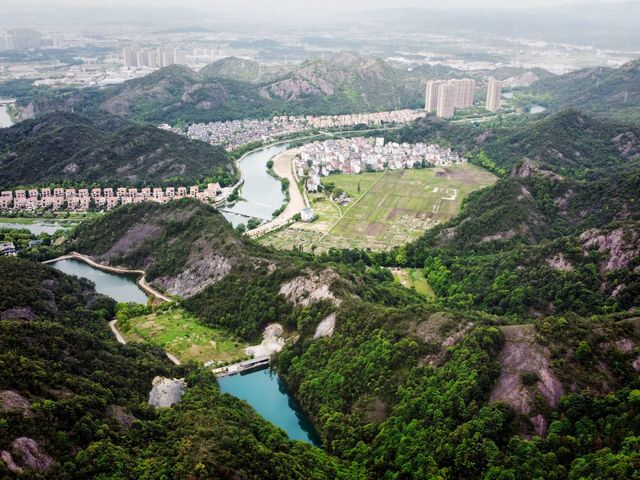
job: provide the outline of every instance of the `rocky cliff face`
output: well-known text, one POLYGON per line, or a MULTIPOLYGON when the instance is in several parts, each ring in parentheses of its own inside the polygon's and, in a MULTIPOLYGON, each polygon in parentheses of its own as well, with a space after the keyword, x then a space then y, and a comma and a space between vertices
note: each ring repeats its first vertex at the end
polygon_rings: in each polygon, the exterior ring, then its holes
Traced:
POLYGON ((181 401, 186 389, 187 385, 183 379, 170 379, 163 377, 154 377, 152 384, 152 390, 150 391, 148 404, 158 408, 168 408, 181 401))

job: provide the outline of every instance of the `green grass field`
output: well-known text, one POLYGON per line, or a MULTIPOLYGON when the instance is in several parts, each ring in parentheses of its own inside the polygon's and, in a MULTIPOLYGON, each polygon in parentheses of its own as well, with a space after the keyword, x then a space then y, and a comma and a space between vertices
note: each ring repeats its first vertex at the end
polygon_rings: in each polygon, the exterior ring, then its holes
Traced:
POLYGON ((323 194, 313 194, 309 197, 318 220, 308 224, 298 222, 287 229, 262 237, 261 242, 280 248, 302 247, 309 252, 314 244, 318 252, 333 248, 370 248, 374 250, 383 250, 412 241, 422 235, 426 230, 450 219, 458 213, 462 201, 472 191, 492 184, 497 180, 494 175, 485 170, 470 164, 463 164, 445 168, 439 168, 368 173, 356 175, 337 175, 323 178, 323 184, 331 183, 348 193, 354 201, 344 206, 338 206, 323 194))
POLYGON ((156 345, 173 354, 182 362, 193 361, 203 363, 210 361, 227 362, 239 361, 248 357, 243 350, 247 345, 224 331, 201 325, 196 318, 179 308, 174 308, 170 310, 133 318, 127 321, 127 328, 121 328, 123 334, 128 341, 144 342, 156 345))
POLYGON ((397 282, 408 288, 414 288, 417 292, 431 300, 435 300, 435 295, 431 287, 424 276, 421 270, 417 269, 396 269, 392 271, 394 277, 397 282))

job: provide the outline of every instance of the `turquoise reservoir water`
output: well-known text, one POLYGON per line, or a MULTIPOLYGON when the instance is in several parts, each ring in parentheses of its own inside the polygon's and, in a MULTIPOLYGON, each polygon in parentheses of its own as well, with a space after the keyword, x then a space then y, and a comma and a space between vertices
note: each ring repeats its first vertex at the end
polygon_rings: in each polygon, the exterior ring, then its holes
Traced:
POLYGON ((103 271, 95 268, 82 261, 71 259, 56 262, 50 265, 67 274, 90 279, 95 285, 96 292, 109 296, 118 302, 130 302, 144 304, 147 302, 147 297, 143 290, 138 287, 135 277, 131 275, 117 274, 103 271))
POLYGON ((284 430, 292 440, 301 440, 320 447, 319 439, 310 422, 301 410, 294 398, 288 392, 276 373, 270 369, 263 369, 243 375, 236 375, 220 378, 218 381, 221 391, 228 393, 248 402, 261 415, 267 420, 284 430))

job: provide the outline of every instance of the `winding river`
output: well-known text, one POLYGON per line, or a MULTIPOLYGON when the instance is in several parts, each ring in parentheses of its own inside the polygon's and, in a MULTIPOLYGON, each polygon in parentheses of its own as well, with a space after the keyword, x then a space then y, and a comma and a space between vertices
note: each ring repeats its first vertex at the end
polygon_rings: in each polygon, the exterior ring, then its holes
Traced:
POLYGON ((239 168, 244 179, 244 183, 241 189, 241 200, 231 207, 225 207, 223 214, 233 226, 248 222, 248 217, 257 218, 263 220, 271 220, 273 212, 280 208, 285 200, 285 196, 282 191, 280 182, 268 173, 266 165, 271 158, 285 151, 289 148, 288 142, 259 149, 244 156, 238 163, 239 168))

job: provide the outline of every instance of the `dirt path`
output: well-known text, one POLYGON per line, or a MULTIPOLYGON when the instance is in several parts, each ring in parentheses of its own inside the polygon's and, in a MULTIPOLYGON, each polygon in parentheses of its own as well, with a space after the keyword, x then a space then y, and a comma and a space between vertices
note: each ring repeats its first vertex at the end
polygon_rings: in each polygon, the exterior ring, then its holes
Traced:
MULTIPOLYGON (((109 326, 115 336, 119 344, 125 345, 128 343, 117 327, 117 320, 115 319, 109 322, 109 326)), ((167 351, 165 351, 166 356, 170 361, 176 365, 180 365, 181 363, 179 359, 172 354, 167 351)))
POLYGON ((346 209, 343 213, 339 206, 331 199, 332 202, 340 212, 340 217, 336 221, 323 235, 317 242, 319 244, 323 241, 338 224, 343 220, 347 213, 365 197, 388 172, 386 169, 370 186, 365 192, 346 209))
POLYGON ((117 320, 113 319, 115 320, 113 320, 109 322, 109 326, 114 334, 116 338, 117 341, 121 344, 126 345, 126 341, 120 332, 117 328, 116 323, 117 325, 117 320))

